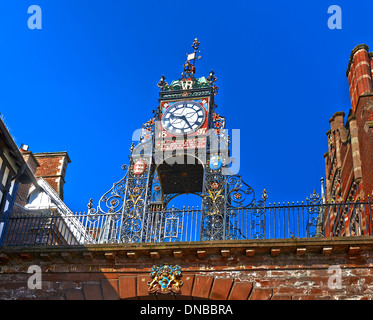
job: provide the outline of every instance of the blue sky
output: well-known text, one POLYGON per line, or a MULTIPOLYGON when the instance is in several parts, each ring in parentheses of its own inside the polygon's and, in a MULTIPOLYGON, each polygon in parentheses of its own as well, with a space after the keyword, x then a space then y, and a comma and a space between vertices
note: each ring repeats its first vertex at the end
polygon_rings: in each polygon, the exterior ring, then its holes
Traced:
POLYGON ((133 132, 152 117, 152 111, 158 104, 158 82, 161 75, 165 75, 169 83, 180 76, 186 53, 190 53, 193 39, 198 36, 202 58, 197 64, 196 76, 207 76, 211 68, 215 71, 220 89, 216 98, 217 112, 226 117, 228 129, 241 129, 241 174, 245 182, 252 186, 259 196, 264 187, 269 192, 268 202, 302 201, 315 189, 319 191, 321 177, 325 175, 323 154, 327 151, 326 131, 330 129, 328 120, 337 111, 349 112, 350 103, 346 70, 351 51, 357 45, 363 43, 373 47, 371 20, 373 5, 371 1, 200 1, 129 1, 111 0, 103 1, 63 0, 2 1, 0 36, 2 47, 0 54, 0 110, 18 145, 25 142, 33 152, 67 151, 72 161, 67 168, 65 191, 65 202, 74 211, 85 211, 89 198, 93 198, 95 203, 124 174, 120 166, 127 163, 133 132), (42 10, 42 30, 29 30, 27 8, 32 5, 39 5, 42 10), (330 30, 326 24, 330 15, 327 11, 330 5, 339 5, 342 10, 342 30, 330 30))

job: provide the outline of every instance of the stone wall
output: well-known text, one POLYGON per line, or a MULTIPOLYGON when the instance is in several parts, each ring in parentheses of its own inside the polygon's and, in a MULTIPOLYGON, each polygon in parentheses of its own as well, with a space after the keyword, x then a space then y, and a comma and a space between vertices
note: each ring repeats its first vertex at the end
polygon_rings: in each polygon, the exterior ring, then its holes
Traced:
POLYGON ((293 300, 310 299, 319 300, 350 299, 373 299, 373 237, 351 237, 345 238, 290 240, 222 241, 172 244, 108 245, 77 247, 21 248, 7 248, 0 251, 0 299, 76 299, 80 300, 123 299, 176 300, 180 299, 247 300, 293 300), (167 264, 181 266, 183 284, 180 294, 148 294, 148 284, 151 280, 150 273, 153 265, 167 264), (29 279, 35 275, 29 270, 33 265, 41 268, 41 289, 30 289, 29 279))

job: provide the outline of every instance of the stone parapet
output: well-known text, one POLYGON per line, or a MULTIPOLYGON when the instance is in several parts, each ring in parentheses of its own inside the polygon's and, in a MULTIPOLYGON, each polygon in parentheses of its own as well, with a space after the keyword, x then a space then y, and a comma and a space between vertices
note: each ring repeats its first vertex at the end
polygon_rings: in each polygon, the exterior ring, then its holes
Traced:
POLYGON ((371 264, 373 256, 373 237, 348 237, 344 238, 321 238, 301 239, 195 242, 156 244, 118 245, 97 245, 77 247, 45 247, 5 248, 0 253, 0 299, 97 299, 149 299, 153 300, 196 299, 240 300, 283 299, 291 300, 306 299, 372 299, 373 285, 373 268, 371 264), (183 284, 179 294, 148 294, 148 284, 151 280, 150 273, 154 265, 160 266, 165 264, 181 266, 183 284), (27 282, 31 275, 27 272, 29 267, 35 265, 41 268, 42 289, 29 289, 27 282), (341 286, 337 288, 330 286, 332 271, 329 267, 341 268, 341 286))

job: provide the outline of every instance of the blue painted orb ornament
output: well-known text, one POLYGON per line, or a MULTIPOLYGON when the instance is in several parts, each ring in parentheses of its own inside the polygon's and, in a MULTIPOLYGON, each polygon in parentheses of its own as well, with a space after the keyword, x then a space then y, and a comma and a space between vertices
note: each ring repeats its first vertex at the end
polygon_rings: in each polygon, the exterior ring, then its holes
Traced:
POLYGON ((223 163, 223 160, 221 156, 219 155, 215 155, 210 158, 209 166, 211 170, 218 170, 222 167, 223 163))

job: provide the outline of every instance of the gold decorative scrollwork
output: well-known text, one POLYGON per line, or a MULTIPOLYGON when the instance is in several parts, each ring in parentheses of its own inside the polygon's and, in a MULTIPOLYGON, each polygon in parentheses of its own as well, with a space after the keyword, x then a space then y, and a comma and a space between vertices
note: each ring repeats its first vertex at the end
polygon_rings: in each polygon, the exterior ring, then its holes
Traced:
POLYGON ((150 276, 152 278, 152 282, 148 282, 148 293, 159 293, 163 294, 174 293, 180 293, 181 287, 183 285, 183 281, 180 279, 182 275, 180 266, 177 265, 173 266, 166 264, 159 266, 153 266, 150 276))
POLYGON ((142 197, 142 193, 140 188, 139 187, 135 187, 130 191, 133 191, 129 194, 129 198, 130 199, 126 200, 126 205, 133 208, 129 214, 128 213, 128 217, 132 219, 136 219, 140 217, 139 216, 136 210, 135 211, 136 206, 139 202, 144 201, 142 197))
POLYGON ((216 215, 220 213, 216 203, 219 198, 223 198, 224 200, 224 195, 221 194, 224 189, 221 189, 216 191, 208 190, 208 196, 206 196, 206 198, 211 199, 211 208, 212 208, 208 213, 207 211, 207 215, 216 215))

